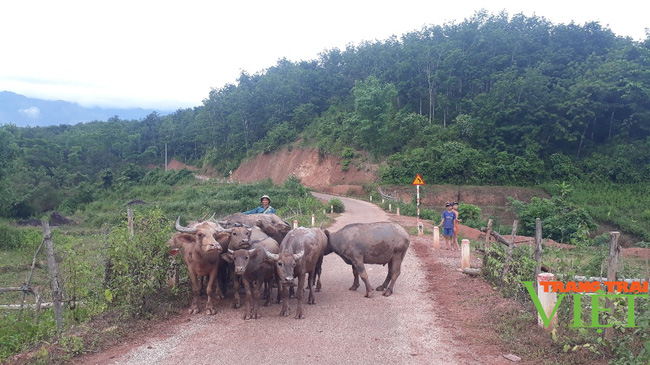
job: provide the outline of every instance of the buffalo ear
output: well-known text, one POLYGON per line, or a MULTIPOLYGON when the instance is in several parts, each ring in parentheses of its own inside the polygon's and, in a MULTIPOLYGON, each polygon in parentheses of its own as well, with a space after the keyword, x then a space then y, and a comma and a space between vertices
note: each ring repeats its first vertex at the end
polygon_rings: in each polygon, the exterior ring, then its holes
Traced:
POLYGON ((330 234, 330 233, 326 228, 324 231, 325 234, 328 238, 329 240, 330 234))
POLYGON ((228 252, 221 254, 221 258, 225 261, 229 263, 233 263, 234 261, 233 256, 234 258, 234 255, 228 252))

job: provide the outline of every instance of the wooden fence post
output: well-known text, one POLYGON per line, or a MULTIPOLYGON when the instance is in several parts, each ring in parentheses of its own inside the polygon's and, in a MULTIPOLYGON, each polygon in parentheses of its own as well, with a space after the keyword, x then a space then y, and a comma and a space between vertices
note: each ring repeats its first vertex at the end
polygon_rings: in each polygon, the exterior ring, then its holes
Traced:
MULTIPOLYGON (((35 268, 37 257, 38 254, 45 243, 45 238, 44 238, 34 254, 32 263, 29 276, 25 285, 28 288, 30 288, 31 282, 33 278, 33 275, 35 268)), ((27 292, 23 290, 23 295, 21 303, 21 308, 25 305, 25 301, 27 292)), ((38 320, 38 314, 35 319, 38 320)))
POLYGON ((58 335, 62 332, 63 328, 62 307, 60 286, 59 288, 58 272, 54 252, 52 240, 52 236, 48 220, 43 220, 42 223, 44 240, 45 240, 48 259, 48 266, 50 274, 52 291, 53 293, 53 304, 57 331, 58 335))
POLYGON ((512 258, 512 252, 514 245, 516 234, 517 229, 518 225, 518 221, 514 220, 513 224, 513 228, 510 243, 509 241, 506 259, 503 270, 501 278, 502 285, 504 281, 509 270, 510 263, 512 258))
MULTIPOLYGON (((618 262, 618 258, 622 248, 618 243, 618 239, 621 234, 618 232, 610 232, 610 254, 608 263, 607 280, 610 281, 617 281, 618 262)), ((604 336, 606 339, 611 341, 613 338, 613 327, 606 327, 604 330, 604 336)), ((610 309, 609 312, 610 316, 613 316, 614 312, 614 304, 612 300, 606 299, 606 307, 610 309)))
MULTIPOLYGON (((536 262, 536 266, 534 276, 534 278, 537 278, 541 271, 542 247, 542 227, 540 218, 536 218, 536 230, 535 239, 536 247, 534 253, 534 257, 536 262)), ((537 279, 535 282, 535 288, 537 291, 537 279)))
POLYGON ((113 266, 111 258, 109 254, 109 248, 108 239, 110 234, 110 230, 111 229, 107 228, 104 235, 104 247, 105 257, 104 280, 104 288, 106 289, 109 287, 112 276, 112 268, 113 266))
POLYGON ((485 249, 491 248, 490 247, 490 241, 492 225, 492 219, 489 219, 488 222, 485 240, 485 249))

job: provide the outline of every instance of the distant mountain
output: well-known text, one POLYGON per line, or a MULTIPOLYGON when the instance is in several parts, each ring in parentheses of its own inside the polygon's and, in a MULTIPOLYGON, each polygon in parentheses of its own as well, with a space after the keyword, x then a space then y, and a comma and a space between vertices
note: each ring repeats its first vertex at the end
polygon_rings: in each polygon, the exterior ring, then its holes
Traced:
POLYGON ((123 120, 140 120, 155 111, 162 115, 170 113, 150 109, 134 108, 126 109, 86 108, 76 103, 64 101, 54 101, 31 98, 8 91, 1 91, 0 96, 0 125, 7 124, 14 124, 20 127, 33 126, 44 126, 64 124, 76 124, 81 122, 100 121, 105 121, 112 117, 117 116, 123 120))

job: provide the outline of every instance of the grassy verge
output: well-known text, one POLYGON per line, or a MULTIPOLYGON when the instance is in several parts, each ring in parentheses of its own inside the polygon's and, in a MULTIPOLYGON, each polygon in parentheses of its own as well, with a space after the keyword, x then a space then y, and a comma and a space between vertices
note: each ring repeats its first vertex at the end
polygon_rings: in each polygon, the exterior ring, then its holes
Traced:
MULTIPOLYGON (((259 205, 259 197, 264 194, 270 195, 278 216, 287 220, 297 220, 301 226, 311 226, 311 218, 314 213, 317 226, 329 224, 331 218, 323 212, 325 206, 295 179, 289 179, 283 186, 275 186, 268 181, 256 184, 230 184, 207 181, 187 181, 174 185, 124 185, 96 193, 95 200, 79 207, 73 217, 78 225, 53 227, 53 241, 59 267, 59 280, 65 289, 64 332, 57 334, 51 309, 44 309, 37 315, 30 310, 14 311, 0 309, 0 362, 8 360, 16 354, 25 352, 31 361, 45 363, 66 361, 75 356, 116 342, 133 322, 164 318, 186 306, 189 288, 171 289, 165 287, 168 255, 165 243, 172 236, 174 220, 180 215, 183 222, 198 219, 213 212, 219 217, 250 209, 259 205), (126 231, 126 210, 130 207, 135 211, 136 235, 130 238, 126 231), (110 283, 104 281, 106 259, 111 257, 114 276, 110 283), (125 203, 135 199, 146 201, 146 205, 125 206, 125 203)), ((21 228, 12 226, 9 222, 0 222, 0 236, 10 238, 0 242, 0 287, 20 287, 28 280, 32 259, 35 251, 42 241, 41 228, 21 228)), ((31 286, 37 287, 44 302, 52 301, 45 253, 43 248, 38 254, 31 286)), ((22 298, 21 291, 0 296, 0 304, 19 304, 22 298)), ((27 297, 27 304, 33 303, 33 298, 27 297)))

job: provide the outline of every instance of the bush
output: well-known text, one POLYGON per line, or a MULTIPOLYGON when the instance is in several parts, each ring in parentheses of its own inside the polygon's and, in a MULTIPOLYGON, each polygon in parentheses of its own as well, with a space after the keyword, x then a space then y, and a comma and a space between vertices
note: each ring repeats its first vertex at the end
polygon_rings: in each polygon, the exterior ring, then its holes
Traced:
POLYGON ((341 213, 345 211, 345 207, 343 203, 338 199, 336 198, 334 198, 329 201, 329 205, 333 207, 333 211, 336 213, 341 213))
POLYGON ((536 218, 540 218, 542 224, 544 237, 553 239, 559 242, 568 242, 572 238, 576 238, 576 235, 583 237, 587 233, 596 229, 597 225, 585 209, 579 208, 572 204, 562 197, 556 196, 549 199, 533 197, 530 203, 526 204, 515 199, 509 197, 509 203, 515 210, 519 217, 519 231, 521 235, 534 236, 535 232, 535 224, 536 218))
POLYGON ((110 233, 108 253, 111 262, 109 279, 106 285, 105 297, 108 302, 123 309, 124 313, 136 317, 140 316, 147 317, 153 314, 156 308, 157 300, 166 289, 167 273, 169 267, 168 250, 166 242, 172 235, 171 222, 164 217, 161 210, 155 208, 145 216, 136 212, 134 218, 134 234, 131 238, 126 223, 116 228, 110 233))
POLYGON ((6 223, 2 223, 0 226, 0 250, 13 250, 17 249, 37 247, 42 239, 42 231, 37 228, 20 228, 14 227, 6 223))

